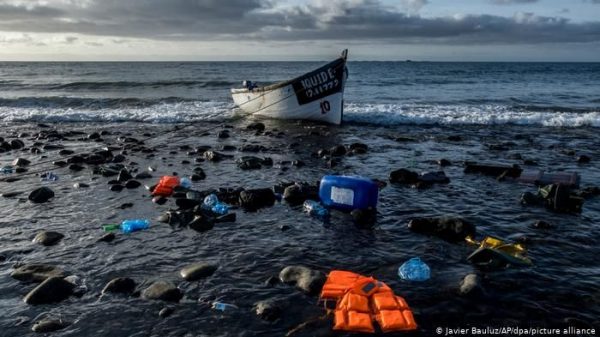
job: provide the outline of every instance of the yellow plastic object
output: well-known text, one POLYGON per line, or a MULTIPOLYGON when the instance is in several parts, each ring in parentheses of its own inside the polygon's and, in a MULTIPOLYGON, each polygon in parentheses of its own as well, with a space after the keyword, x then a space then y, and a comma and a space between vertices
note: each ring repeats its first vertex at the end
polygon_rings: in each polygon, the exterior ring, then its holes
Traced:
POLYGON ((517 259, 527 264, 532 264, 531 260, 525 256, 527 252, 524 246, 518 243, 509 243, 505 242, 500 239, 493 237, 489 236, 484 238, 480 243, 470 236, 465 237, 466 242, 479 246, 479 248, 486 248, 494 250, 508 255, 513 258, 517 259))

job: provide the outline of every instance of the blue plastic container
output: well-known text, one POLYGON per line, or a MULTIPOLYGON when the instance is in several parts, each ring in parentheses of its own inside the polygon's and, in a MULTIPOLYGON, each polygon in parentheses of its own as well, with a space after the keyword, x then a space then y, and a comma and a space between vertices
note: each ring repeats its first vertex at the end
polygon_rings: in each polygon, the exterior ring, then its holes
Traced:
POLYGON ((322 178, 320 185, 319 196, 322 202, 325 206, 345 211, 350 211, 356 209, 364 209, 370 207, 376 208, 378 197, 378 187, 371 179, 354 176, 339 176, 327 175, 322 178))

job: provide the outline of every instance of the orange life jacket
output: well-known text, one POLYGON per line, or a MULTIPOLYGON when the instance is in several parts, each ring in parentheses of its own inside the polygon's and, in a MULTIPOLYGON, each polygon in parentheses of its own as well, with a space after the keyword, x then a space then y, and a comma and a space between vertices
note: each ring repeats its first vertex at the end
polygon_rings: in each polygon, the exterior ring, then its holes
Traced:
POLYGON ((179 177, 175 176, 162 176, 159 182, 154 189, 152 193, 153 196, 162 196, 167 197, 172 195, 174 187, 178 186, 180 183, 179 177))
POLYGON ((338 300, 334 314, 334 330, 339 330, 370 333, 376 332, 373 324, 374 320, 383 332, 415 330, 417 326, 412 313, 406 302, 402 297, 396 296, 386 284, 371 277, 367 277, 347 271, 331 271, 321 293, 321 299, 328 300, 338 300))

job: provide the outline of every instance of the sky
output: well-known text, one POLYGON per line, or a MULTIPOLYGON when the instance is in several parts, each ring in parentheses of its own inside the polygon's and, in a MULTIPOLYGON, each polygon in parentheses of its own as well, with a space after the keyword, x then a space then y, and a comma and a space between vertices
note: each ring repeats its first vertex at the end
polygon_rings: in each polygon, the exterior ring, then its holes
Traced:
POLYGON ((0 61, 155 61, 253 60, 326 60, 338 55, 342 49, 349 48, 349 60, 498 61, 552 61, 579 62, 600 61, 600 0, 253 0, 0 0, 0 61))

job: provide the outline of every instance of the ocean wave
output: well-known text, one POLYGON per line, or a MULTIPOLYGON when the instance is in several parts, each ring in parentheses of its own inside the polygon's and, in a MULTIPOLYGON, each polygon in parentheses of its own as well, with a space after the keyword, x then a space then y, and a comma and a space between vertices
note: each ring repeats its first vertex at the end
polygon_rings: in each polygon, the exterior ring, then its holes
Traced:
MULTIPOLYGON (((24 98, 12 100, 0 99, 0 121, 92 122, 97 121, 113 122, 130 121, 161 123, 191 122, 206 120, 225 120, 234 115, 236 111, 232 102, 221 102, 183 99, 177 97, 154 99, 125 98, 121 99, 95 99, 60 97, 24 98)), ((507 105, 482 104, 476 105, 452 104, 384 104, 347 103, 344 108, 344 121, 357 124, 368 124, 389 126, 406 124, 425 125, 520 125, 563 127, 600 127, 600 109, 570 109, 551 106, 544 108, 529 109, 507 105)))
POLYGON ((587 126, 600 127, 600 109, 567 109, 560 111, 553 107, 545 110, 538 106, 534 111, 510 106, 494 105, 412 105, 390 104, 365 104, 349 103, 344 106, 344 120, 351 122, 384 125, 415 124, 420 125, 452 124, 477 125, 496 125, 500 124, 517 125, 533 125, 559 127, 582 127, 587 126))
POLYGON ((176 80, 166 81, 151 81, 147 82, 127 81, 82 81, 62 83, 28 83, 20 81, 0 81, 0 88, 5 90, 30 89, 56 91, 82 91, 105 90, 136 88, 160 88, 167 87, 224 88, 228 88, 237 84, 237 82, 218 80, 201 81, 193 80, 176 80))
POLYGON ((136 122, 159 123, 175 123, 203 121, 223 120, 233 116, 233 104, 228 102, 184 101, 183 102, 163 103, 140 107, 101 108, 97 109, 67 108, 17 107, 0 106, 0 121, 7 122, 136 122))

